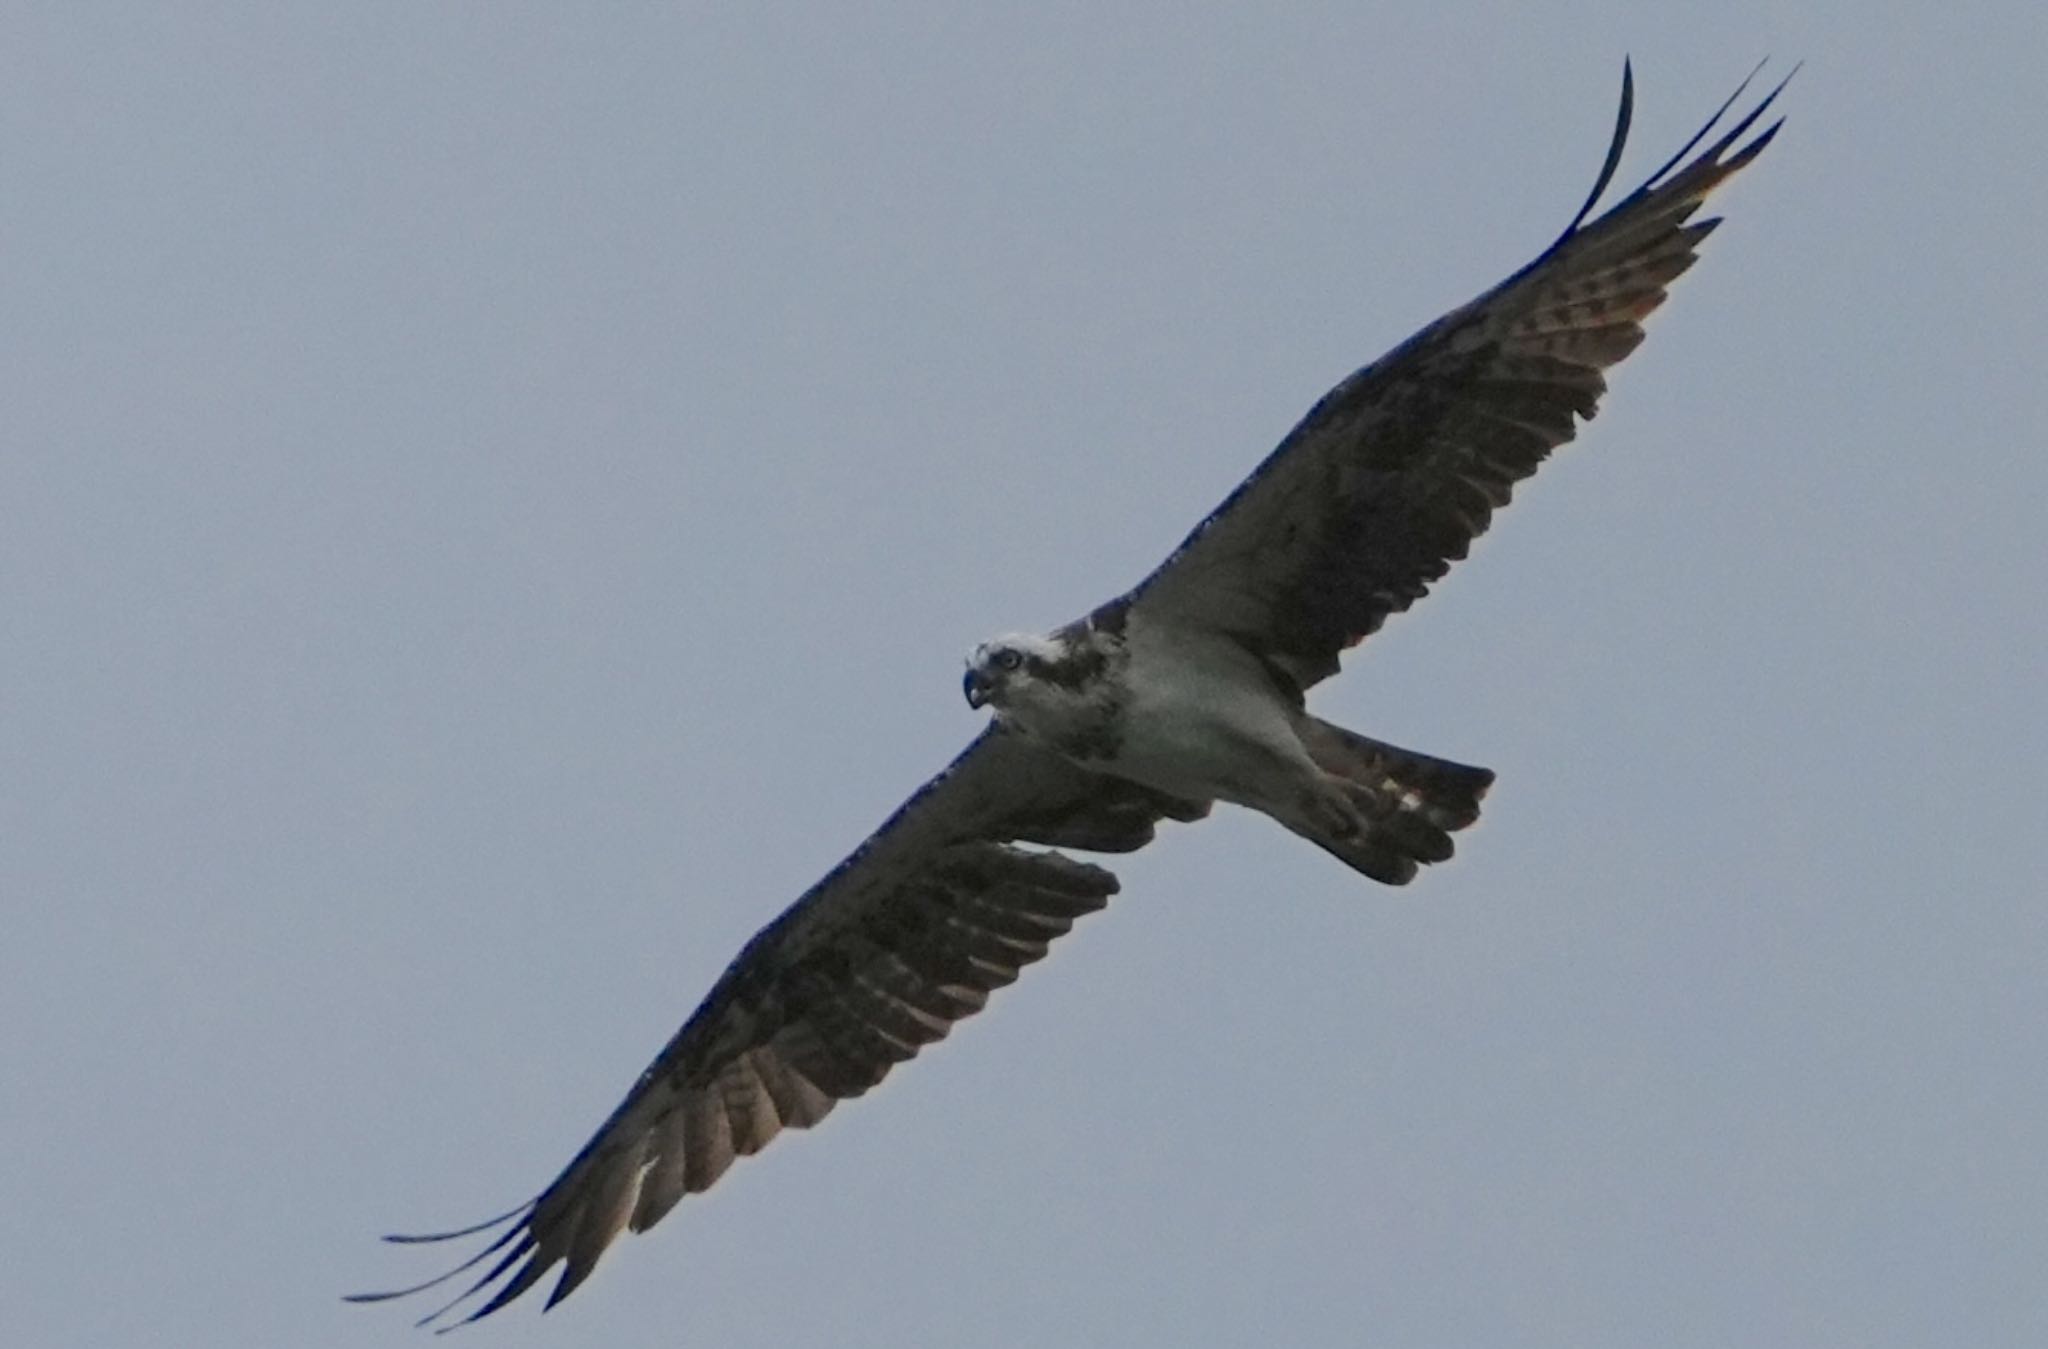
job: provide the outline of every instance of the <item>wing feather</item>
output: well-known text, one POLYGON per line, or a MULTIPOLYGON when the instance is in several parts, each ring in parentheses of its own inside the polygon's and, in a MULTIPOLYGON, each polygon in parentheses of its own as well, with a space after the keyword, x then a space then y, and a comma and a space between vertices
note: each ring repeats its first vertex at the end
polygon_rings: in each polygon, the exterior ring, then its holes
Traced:
MULTIPOLYGON (((1110 872, 1038 847, 1123 853, 1146 845, 1160 819, 1198 819, 1208 807, 1086 772, 992 727, 792 907, 752 938, 616 1109, 552 1183, 530 1203, 473 1228, 393 1241, 435 1241, 491 1234, 488 1244, 454 1269, 415 1287, 353 1297, 370 1302, 420 1292, 486 1267, 457 1297, 422 1320, 435 1322, 482 1294, 467 1322, 495 1313, 561 1265, 548 1306, 580 1286, 623 1230, 642 1231, 786 1129, 810 1127, 976 1011, 1118 888, 1110 872)), ((1504 283, 1431 325, 1330 392, 1254 473, 1134 593, 1100 611, 1120 617, 1131 607, 1233 633, 1301 689, 1336 670, 1340 652, 1422 597, 1511 499, 1513 488, 1596 411, 1609 368, 1641 342, 1642 324, 1718 222, 1692 219, 1708 194, 1765 148, 1776 124, 1735 148, 1777 96, 1777 89, 1690 161, 1742 89, 1665 165, 1611 210, 1586 223, 1617 167, 1632 113, 1632 77, 1627 72, 1614 136, 1593 193, 1556 243, 1504 283)))
POLYGON ((1693 218, 1708 195, 1757 156, 1777 132, 1775 123, 1742 144, 1784 83, 1688 161, 1741 95, 1748 82, 1657 172, 1603 215, 1586 221, 1614 175, 1631 120, 1634 81, 1627 71, 1615 131, 1594 192, 1557 242, 1508 280, 1422 330, 1323 398, 1263 464, 1126 600, 1150 616, 1231 633, 1304 689, 1338 669, 1341 652, 1423 597, 1485 530, 1518 484, 1594 415, 1607 385, 1602 372, 1628 356, 1643 339, 1643 320, 1664 302, 1669 284, 1688 269, 1719 220, 1693 218))
POLYGON ((505 1226, 485 1251, 428 1285, 355 1298, 375 1301, 422 1290, 497 1255, 499 1260, 427 1323, 490 1290, 463 1322, 487 1316, 522 1295, 556 1264, 565 1266, 547 1305, 575 1290, 618 1234, 650 1228, 686 1196, 713 1185, 738 1157, 758 1151, 785 1129, 810 1127, 985 1005, 988 993, 1013 981, 1082 915, 1102 908, 1117 886, 1111 873, 1057 853, 1016 847, 1018 840, 1128 852, 1150 839, 1160 818, 1196 819, 1206 807, 1085 771, 992 727, 811 891, 752 939, 616 1110, 552 1184, 529 1205, 479 1228, 406 1241, 471 1235, 505 1226))

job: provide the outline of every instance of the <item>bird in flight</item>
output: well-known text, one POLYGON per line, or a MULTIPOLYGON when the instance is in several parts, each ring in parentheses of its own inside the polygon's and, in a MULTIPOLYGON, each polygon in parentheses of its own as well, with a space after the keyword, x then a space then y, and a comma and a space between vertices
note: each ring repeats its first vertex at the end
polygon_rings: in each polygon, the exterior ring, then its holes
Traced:
POLYGON ((485 1266, 457 1297, 420 1321, 438 1323, 489 1290, 455 1325, 497 1312, 562 1264, 548 1307, 577 1289, 621 1232, 645 1230, 786 1128, 809 1128, 971 1014, 1119 887, 1111 872, 1060 852, 1128 853, 1149 843, 1160 820, 1198 821, 1218 800, 1259 811, 1370 879, 1397 886, 1453 854, 1452 835, 1473 823, 1493 773, 1374 740, 1311 715, 1305 693, 1339 669, 1342 654, 1427 593, 1544 459, 1595 414, 1607 369, 1625 358, 1718 219, 1694 219, 1707 196, 1764 150, 1781 123, 1751 132, 1784 83, 1701 149, 1750 81, 1640 187, 1591 219, 1614 174, 1630 127, 1634 83, 1626 65, 1616 127, 1594 189, 1561 237, 1508 279, 1429 325, 1330 391, 1238 488, 1135 588, 1052 633, 1000 635, 972 650, 963 681, 967 703, 993 712, 983 732, 834 869, 750 941, 605 1122, 542 1193, 508 1213, 460 1231, 388 1238, 405 1244, 496 1235, 463 1265, 411 1288, 351 1296, 354 1302, 409 1296, 485 1266))

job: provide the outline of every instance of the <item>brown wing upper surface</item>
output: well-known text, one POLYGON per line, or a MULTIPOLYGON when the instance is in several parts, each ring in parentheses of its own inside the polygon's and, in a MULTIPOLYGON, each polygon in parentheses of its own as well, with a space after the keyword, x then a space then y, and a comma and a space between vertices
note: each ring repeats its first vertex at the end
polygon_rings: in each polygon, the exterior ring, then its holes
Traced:
POLYGON ((835 869, 746 945, 696 1010, 576 1157, 536 1199, 497 1219, 461 1231, 391 1240, 437 1241, 503 1229, 488 1246, 455 1270, 414 1288, 354 1297, 369 1302, 421 1291, 490 1260, 482 1274, 428 1322, 495 1284, 467 1321, 488 1315, 524 1293, 558 1263, 566 1267, 547 1300, 550 1307, 582 1282, 617 1235, 650 1227, 686 1195, 708 1188, 738 1157, 754 1153, 785 1128, 808 1128, 976 1011, 1083 915, 1103 907, 1118 885, 1111 872, 1018 842, 1122 853, 1145 845, 1160 818, 1197 819, 1207 807, 1088 772, 991 726, 835 869))
POLYGON ((1691 159, 1686 158, 1741 95, 1740 89, 1681 151, 1639 188, 1589 224, 1585 218, 1611 178, 1627 133, 1633 81, 1625 74, 1621 108, 1606 164, 1580 216, 1550 248, 1508 280, 1438 320, 1328 393, 1256 471, 1128 598, 1156 615, 1232 633, 1306 687, 1338 670, 1340 654, 1425 594, 1469 548, 1519 483, 1596 411, 1607 370, 1642 341, 1642 320, 1663 303, 1669 283, 1689 268, 1718 219, 1693 219, 1710 193, 1758 155, 1778 129, 1775 123, 1744 142, 1777 90, 1691 159))

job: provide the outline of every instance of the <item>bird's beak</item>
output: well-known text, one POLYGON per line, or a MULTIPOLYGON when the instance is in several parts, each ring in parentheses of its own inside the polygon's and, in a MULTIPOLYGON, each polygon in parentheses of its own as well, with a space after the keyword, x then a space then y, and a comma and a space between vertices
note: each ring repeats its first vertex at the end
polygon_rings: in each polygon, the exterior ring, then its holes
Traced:
POLYGON ((982 672, 976 669, 968 669, 963 680, 963 687, 966 700, 972 708, 979 709, 988 703, 991 691, 991 683, 982 672))

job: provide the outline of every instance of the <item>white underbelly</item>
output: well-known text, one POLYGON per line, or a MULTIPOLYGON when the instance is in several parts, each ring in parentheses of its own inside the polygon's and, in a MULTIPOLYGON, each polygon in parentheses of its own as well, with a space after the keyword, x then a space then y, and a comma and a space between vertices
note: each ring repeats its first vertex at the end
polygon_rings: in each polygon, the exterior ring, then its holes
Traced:
POLYGON ((1290 802, 1317 774, 1294 730, 1296 714, 1251 655, 1227 639, 1211 637, 1192 640, 1155 632, 1134 632, 1126 674, 1128 694, 1113 771, 1163 791, 1195 799, 1221 799, 1259 808, 1290 802))

